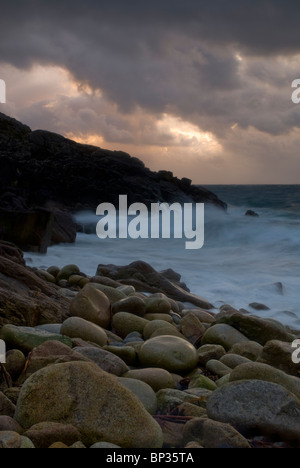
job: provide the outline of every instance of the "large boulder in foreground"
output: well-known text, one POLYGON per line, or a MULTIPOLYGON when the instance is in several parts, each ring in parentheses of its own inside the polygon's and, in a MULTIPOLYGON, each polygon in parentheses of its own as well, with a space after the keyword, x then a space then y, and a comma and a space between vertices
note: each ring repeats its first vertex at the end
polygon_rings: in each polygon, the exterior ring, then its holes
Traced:
POLYGON ((138 399, 112 376, 101 370, 94 364, 78 362, 51 365, 33 374, 25 383, 21 391, 16 408, 15 418, 25 430, 41 422, 55 422, 74 425, 80 432, 84 443, 88 446, 103 440, 120 446, 124 448, 162 448, 162 433, 160 427, 148 413, 138 399))
POLYGON ((255 380, 240 381, 227 384, 212 393, 207 402, 207 412, 210 419, 230 424, 243 434, 255 432, 267 435, 277 436, 283 440, 291 440, 300 441, 300 400, 293 394, 281 386, 270 382, 255 380))

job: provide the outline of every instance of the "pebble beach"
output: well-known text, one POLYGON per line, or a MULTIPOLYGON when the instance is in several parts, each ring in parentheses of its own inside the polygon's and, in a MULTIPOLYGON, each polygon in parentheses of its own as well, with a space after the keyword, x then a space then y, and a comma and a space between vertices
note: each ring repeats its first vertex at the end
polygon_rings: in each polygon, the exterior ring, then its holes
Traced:
POLYGON ((217 310, 203 298, 198 298, 202 307, 175 299, 177 284, 170 294, 166 295, 164 282, 157 284, 157 292, 142 291, 137 277, 117 280, 98 273, 93 277, 83 274, 76 265, 39 270, 28 268, 22 258, 22 253, 10 244, 3 243, 1 251, 1 292, 10 285, 10 304, 1 304, 0 337, 6 344, 6 363, 1 366, 0 383, 0 448, 7 448, 226 448, 281 448, 300 447, 300 365, 293 362, 293 343, 300 334, 272 319, 266 319, 235 309, 228 304, 217 310), (29 316, 19 301, 22 293, 31 311, 29 316), (13 301, 19 306, 19 314, 12 315, 13 301))

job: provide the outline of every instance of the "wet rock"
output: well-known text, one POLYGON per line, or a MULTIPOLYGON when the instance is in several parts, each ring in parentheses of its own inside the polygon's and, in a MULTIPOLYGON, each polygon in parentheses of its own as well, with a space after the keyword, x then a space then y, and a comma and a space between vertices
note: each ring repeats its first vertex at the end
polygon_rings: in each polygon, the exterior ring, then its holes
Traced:
POLYGON ((186 423, 184 427, 183 434, 183 444, 185 445, 191 441, 196 441, 205 448, 251 448, 246 438, 245 438, 235 429, 231 425, 211 420, 211 419, 196 418, 186 423))
POLYGON ((235 344, 237 343, 249 341, 247 337, 237 330, 231 326, 227 324, 220 323, 212 326, 207 330, 202 339, 202 345, 211 344, 215 344, 223 346, 227 351, 235 344))
POLYGON ((96 289, 90 285, 86 285, 75 297, 72 301, 70 307, 70 312, 71 316, 75 317, 79 317, 100 326, 104 328, 108 328, 110 321, 110 304, 109 300, 106 295, 102 292, 96 289))
POLYGON ((103 346, 107 345, 108 340, 105 332, 102 328, 97 325, 78 317, 71 317, 62 324, 61 333, 71 338, 80 338, 83 340, 98 344, 99 346, 103 346))
POLYGON ((142 365, 146 367, 155 367, 162 368, 175 373, 186 373, 195 368, 198 362, 198 356, 195 348, 185 340, 181 338, 173 336, 159 336, 146 341, 141 348, 139 355, 139 359, 142 365))
POLYGON ((83 443, 88 446, 103 440, 110 442, 125 448, 162 448, 162 435, 160 427, 147 412, 137 398, 112 376, 102 371, 94 364, 76 362, 52 365, 33 374, 24 384, 17 405, 15 419, 26 429, 41 422, 57 422, 74 425, 81 433, 83 443))
POLYGON ((245 381, 232 382, 220 388, 211 394, 207 402, 207 410, 209 418, 232 425, 242 434, 246 434, 252 431, 279 437, 283 440, 295 440, 299 442, 300 438, 300 401, 291 393, 281 386, 273 383, 256 380, 243 380, 245 381))

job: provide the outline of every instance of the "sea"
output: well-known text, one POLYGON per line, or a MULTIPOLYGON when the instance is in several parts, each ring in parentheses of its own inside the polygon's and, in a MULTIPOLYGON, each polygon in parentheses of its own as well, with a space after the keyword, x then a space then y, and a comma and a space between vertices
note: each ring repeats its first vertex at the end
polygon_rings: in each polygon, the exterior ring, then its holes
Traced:
POLYGON ((78 234, 76 244, 63 244, 50 247, 46 255, 29 253, 24 256, 29 267, 47 268, 53 265, 62 266, 76 263, 86 275, 95 275, 98 264, 112 264, 122 266, 138 260, 142 260, 151 264, 156 270, 164 270, 170 268, 181 274, 182 279, 192 292, 208 300, 218 309, 224 304, 229 304, 238 309, 243 309, 266 318, 276 319, 296 330, 300 329, 300 185, 213 185, 205 186, 229 205, 227 213, 205 205, 204 246, 198 250, 185 250, 185 239, 99 239, 96 234, 96 225, 99 220, 95 212, 76 213, 76 220, 84 232, 78 234), (270 310, 256 311, 249 305, 255 303, 265 304, 270 310), (260 216, 256 217, 244 216, 247 210, 254 210, 260 216))

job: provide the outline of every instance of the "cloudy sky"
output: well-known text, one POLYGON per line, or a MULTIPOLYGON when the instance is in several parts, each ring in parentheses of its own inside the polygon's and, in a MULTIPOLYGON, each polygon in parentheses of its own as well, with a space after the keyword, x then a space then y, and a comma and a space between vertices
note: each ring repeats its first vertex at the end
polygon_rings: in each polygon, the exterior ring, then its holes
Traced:
POLYGON ((140 158, 152 169, 169 169, 179 176, 192 178, 194 183, 208 184, 221 183, 299 183, 300 165, 300 106, 291 102, 292 81, 300 77, 300 7, 298 1, 282 0, 124 0, 26 0, 0 3, 0 78, 5 80, 7 88, 7 104, 0 104, 0 111, 19 119, 34 129, 48 129, 79 141, 111 149, 122 150, 140 158))

